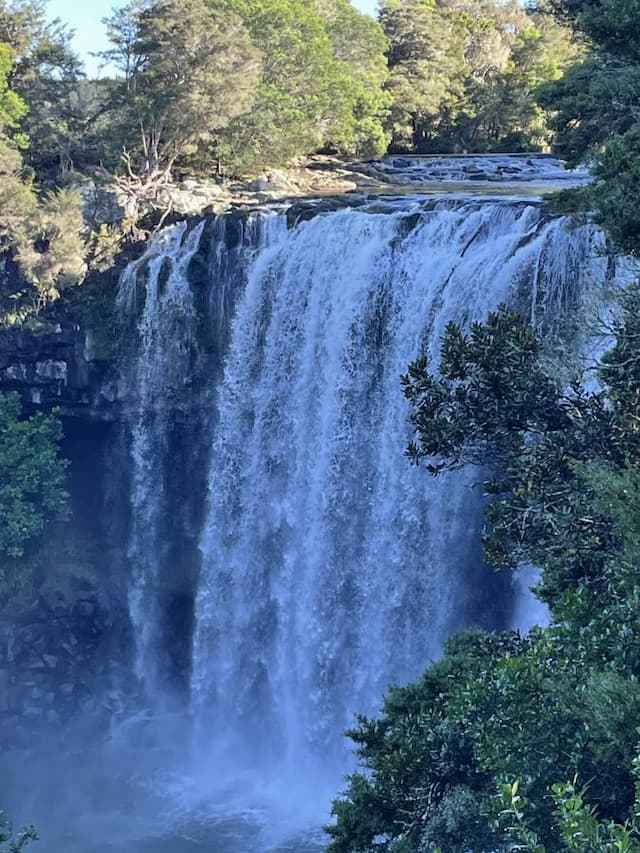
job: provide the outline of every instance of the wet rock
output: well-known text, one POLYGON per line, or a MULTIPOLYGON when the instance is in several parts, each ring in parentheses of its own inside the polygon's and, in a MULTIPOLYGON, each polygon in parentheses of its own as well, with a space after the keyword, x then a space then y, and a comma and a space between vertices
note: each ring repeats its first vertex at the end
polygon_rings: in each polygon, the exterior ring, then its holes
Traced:
POLYGON ((36 331, 23 327, 4 328, 0 332, 0 392, 15 391, 20 395, 27 411, 57 406, 63 415, 82 416, 92 420, 113 420, 117 418, 121 404, 121 387, 118 383, 117 369, 113 363, 98 359, 94 338, 87 339, 87 333, 68 319, 65 325, 36 331))
POLYGON ((37 376, 43 379, 59 380, 65 384, 67 383, 68 375, 68 367, 67 362, 62 360, 58 361, 52 359, 48 359, 44 361, 36 361, 35 368, 35 372, 37 376))
POLYGON ((88 581, 76 583, 79 588, 64 604, 58 600, 53 607, 41 598, 11 610, 11 619, 0 625, 0 747, 28 745, 30 730, 62 726, 79 716, 98 731, 106 730, 111 715, 122 713, 135 689, 131 672, 131 634, 125 602, 101 595, 88 581))

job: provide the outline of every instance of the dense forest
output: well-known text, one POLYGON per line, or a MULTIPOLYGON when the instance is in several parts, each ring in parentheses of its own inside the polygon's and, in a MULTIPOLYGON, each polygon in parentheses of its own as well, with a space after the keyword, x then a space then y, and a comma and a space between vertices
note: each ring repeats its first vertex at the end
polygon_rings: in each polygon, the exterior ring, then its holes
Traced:
MULTIPOLYGON (((571 163, 589 162, 595 182, 554 200, 556 208, 595 217, 623 253, 640 254, 640 0, 544 0, 526 5, 496 0, 383 0, 377 21, 357 12, 346 0, 134 0, 106 21, 112 46, 103 56, 106 77, 88 81, 61 22, 49 23, 41 0, 0 1, 0 218, 4 260, 19 269, 20 288, 0 293, 2 324, 33 323, 65 290, 83 280, 104 236, 87 231, 77 188, 83 181, 126 182, 142 188, 184 177, 224 172, 251 176, 317 150, 363 158, 394 151, 441 152, 556 150, 571 163)), ((636 566, 640 551, 640 299, 635 285, 620 295, 608 332, 616 341, 597 368, 598 385, 583 375, 560 383, 541 342, 523 319, 505 308, 467 330, 448 328, 439 365, 416 359, 403 379, 415 435, 403 462, 423 465, 427 477, 477 463, 496 472, 483 486, 487 497, 485 528, 486 562, 505 571, 531 562, 543 570, 537 594, 550 606, 553 624, 528 635, 469 632, 451 640, 444 657, 415 684, 390 690, 381 718, 362 718, 351 733, 363 766, 334 805, 335 823, 329 829, 332 853, 455 853, 469 850, 576 851, 640 851, 640 588, 636 566)), ((65 463, 57 451, 61 427, 54 416, 22 417, 17 396, 0 397, 0 590, 4 594, 29 582, 29 567, 50 521, 66 514, 65 463)), ((21 849, 33 833, 16 840, 0 821, 0 849, 21 849)))

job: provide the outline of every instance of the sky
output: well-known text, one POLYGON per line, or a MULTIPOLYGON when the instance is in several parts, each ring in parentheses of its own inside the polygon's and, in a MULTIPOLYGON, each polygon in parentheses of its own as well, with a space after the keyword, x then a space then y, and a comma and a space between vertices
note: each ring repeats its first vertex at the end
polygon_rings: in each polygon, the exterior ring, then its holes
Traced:
MULTIPOLYGON (((87 73, 92 77, 97 71, 99 61, 89 55, 93 52, 103 50, 107 45, 104 29, 101 19, 110 15, 113 6, 118 5, 117 0, 49 0, 47 6, 50 18, 58 17, 63 21, 71 26, 75 31, 74 48, 84 61, 87 73)), ((354 5, 362 11, 372 14, 377 4, 377 0, 353 0, 354 5)))

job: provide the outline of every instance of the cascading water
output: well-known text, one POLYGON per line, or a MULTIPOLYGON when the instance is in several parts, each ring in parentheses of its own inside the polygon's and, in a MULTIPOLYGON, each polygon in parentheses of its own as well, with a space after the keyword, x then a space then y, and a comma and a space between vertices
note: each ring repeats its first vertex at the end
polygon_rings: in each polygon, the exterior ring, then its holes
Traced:
POLYGON ((138 675, 152 691, 162 670, 163 642, 159 634, 158 591, 165 528, 167 524, 165 467, 168 448, 171 408, 169 400, 188 380, 194 356, 196 317, 193 296, 186 269, 198 247, 204 225, 203 221, 187 235, 185 223, 167 229, 151 242, 142 257, 127 268, 120 282, 117 307, 122 329, 138 337, 129 369, 129 383, 136 400, 131 433, 131 532, 128 553, 133 573, 130 588, 130 611, 136 634, 136 669, 138 675), (144 301, 142 312, 135 332, 130 326, 140 299, 144 301))
POLYGON ((129 530, 127 555, 131 568, 129 603, 136 644, 135 668, 150 703, 156 706, 170 693, 167 682, 184 663, 176 662, 176 646, 190 647, 189 618, 178 627, 180 636, 171 633, 168 612, 176 609, 180 596, 176 591, 192 589, 197 571, 197 543, 207 484, 201 469, 208 462, 214 416, 210 402, 220 369, 236 292, 241 292, 252 253, 261 243, 261 221, 228 216, 207 223, 204 219, 189 230, 185 222, 167 228, 152 238, 141 257, 126 268, 120 282, 116 305, 123 366, 130 404, 125 414, 128 438, 121 466, 129 469, 129 530), (199 273, 203 286, 193 285, 199 273))
POLYGON ((289 231, 284 216, 275 217, 265 246, 258 255, 236 311, 223 381, 218 392, 219 422, 212 449, 208 512, 201 541, 203 565, 197 601, 192 683, 194 712, 203 739, 215 732, 236 757, 247 749, 251 761, 298 763, 310 753, 334 758, 341 747, 339 734, 358 711, 374 711, 388 684, 414 678, 441 650, 445 636, 465 622, 509 624, 509 600, 503 596, 503 612, 490 613, 489 597, 479 590, 478 504, 467 473, 432 480, 402 459, 408 433, 399 376, 421 350, 437 360, 439 340, 447 324, 481 318, 503 301, 527 305, 536 317, 556 320, 579 307, 580 297, 607 276, 601 238, 593 228, 569 231, 565 222, 544 216, 538 204, 451 199, 386 213, 350 209, 310 219, 289 231))
MULTIPOLYGON (((147 705, 161 711, 173 675, 189 688, 189 719, 180 718, 178 742, 183 760, 186 733, 197 754, 178 787, 167 783, 162 792, 210 817, 216 795, 256 776, 278 790, 278 779, 329 776, 335 793, 347 749, 342 733, 357 712, 375 712, 389 684, 415 678, 455 629, 474 623, 489 627, 528 626, 537 613, 507 573, 497 577, 483 565, 479 543, 482 503, 470 471, 432 479, 402 458, 409 432, 399 376, 421 351, 437 362, 439 340, 448 323, 479 320, 505 300, 522 308, 549 338, 578 332, 587 298, 615 275, 601 232, 589 225, 574 229, 515 186, 510 196, 459 194, 444 196, 389 195, 356 199, 329 213, 311 201, 298 208, 236 213, 162 231, 122 277, 118 304, 131 404, 129 414, 131 614, 136 636, 138 674, 145 687, 147 705), (179 634, 186 659, 168 666, 179 634)), ((290 807, 291 786, 281 798, 291 814, 311 802, 314 822, 320 823, 330 795, 308 790, 290 807)), ((229 842, 228 853, 259 849, 229 842)), ((545 160, 542 176, 547 180, 556 167, 545 160)))

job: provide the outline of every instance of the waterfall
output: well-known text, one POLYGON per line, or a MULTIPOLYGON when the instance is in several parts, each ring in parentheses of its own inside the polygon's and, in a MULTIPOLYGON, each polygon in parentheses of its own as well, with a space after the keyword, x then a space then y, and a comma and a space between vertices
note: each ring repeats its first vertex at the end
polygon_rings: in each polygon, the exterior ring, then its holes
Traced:
POLYGON ((513 619, 510 595, 483 569, 478 540, 480 502, 469 471, 433 480, 402 458, 408 434, 399 376, 421 350, 437 361, 439 340, 448 323, 480 319, 504 301, 524 306, 541 327, 557 329, 580 309, 581 297, 607 278, 603 239, 592 226, 570 231, 565 220, 547 217, 538 204, 511 200, 446 199, 427 202, 401 202, 397 209, 380 213, 380 205, 316 216, 289 230, 284 216, 273 216, 267 239, 255 258, 233 319, 225 370, 217 392, 218 423, 211 450, 208 507, 201 538, 202 568, 197 598, 193 652, 192 705, 201 743, 217 739, 238 761, 295 764, 311 753, 334 761, 342 748, 340 734, 358 712, 374 712, 389 684, 415 678, 440 651, 450 631, 470 622, 505 627, 513 619))
POLYGON ((184 222, 167 228, 151 238, 141 257, 126 268, 121 278, 116 305, 122 357, 122 368, 128 389, 128 405, 125 414, 128 438, 120 467, 129 470, 129 525, 127 556, 130 566, 129 606, 136 642, 135 670, 149 700, 154 705, 166 698, 176 670, 184 669, 191 642, 188 614, 177 620, 175 611, 189 609, 180 601, 190 596, 198 573, 197 545, 206 496, 206 469, 215 417, 211 402, 221 367, 235 297, 243 288, 252 255, 262 243, 263 219, 228 216, 201 222, 189 229, 184 222))
POLYGON ((550 216, 535 198, 459 195, 429 198, 399 194, 356 203, 327 213, 310 203, 298 220, 285 209, 237 213, 164 229, 122 277, 118 301, 124 370, 130 393, 129 415, 131 615, 136 637, 138 674, 156 708, 176 672, 187 685, 197 753, 241 771, 258 767, 297 769, 305 762, 343 768, 344 732, 357 712, 374 713, 390 684, 414 679, 439 654, 449 633, 472 623, 497 628, 530 624, 539 612, 507 572, 496 576, 483 563, 480 544, 482 501, 476 487, 477 471, 456 472, 433 479, 402 457, 408 438, 407 409, 398 378, 421 351, 437 363, 440 338, 450 322, 469 324, 506 301, 523 309, 550 340, 575 335, 589 297, 615 274, 601 233, 590 224, 572 229, 564 218, 550 216), (184 661, 174 663, 177 634, 182 637, 184 661))
POLYGON ((166 491, 167 487, 166 467, 172 407, 170 401, 177 396, 189 380, 195 344, 196 311, 186 269, 198 248, 204 225, 203 221, 187 235, 185 223, 168 228, 150 242, 142 257, 127 268, 122 277, 118 294, 117 311, 125 343, 130 343, 129 335, 134 337, 133 356, 127 362, 129 385, 136 401, 131 424, 131 511, 128 555, 132 568, 132 582, 130 588, 130 611, 135 630, 137 650, 136 669, 139 678, 153 689, 163 669, 163 642, 160 633, 159 603, 160 567, 163 557, 167 519, 166 491), (140 299, 143 307, 136 329, 130 328, 140 299))

